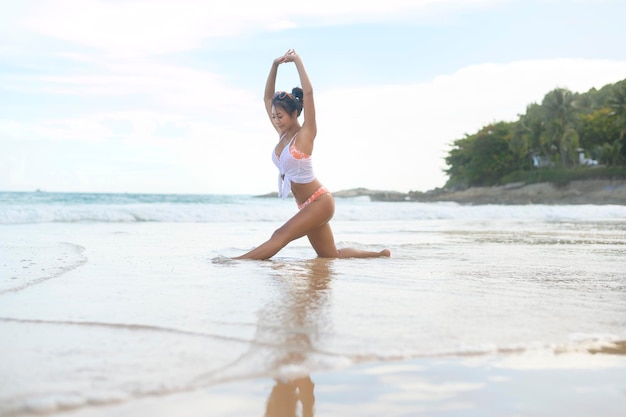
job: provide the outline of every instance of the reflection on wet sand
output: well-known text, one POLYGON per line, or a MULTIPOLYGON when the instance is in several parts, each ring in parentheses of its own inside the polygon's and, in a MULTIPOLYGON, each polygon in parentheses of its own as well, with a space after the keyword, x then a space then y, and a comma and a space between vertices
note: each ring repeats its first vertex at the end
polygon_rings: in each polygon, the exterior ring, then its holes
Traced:
POLYGON ((285 382, 278 380, 273 388, 267 401, 267 405, 265 413, 265 417, 278 417, 297 416, 298 402, 300 402, 302 407, 302 417, 312 417, 314 414, 314 405, 315 401, 314 390, 314 384, 308 375, 307 377, 296 378, 285 382))
POLYGON ((307 356, 313 351, 320 328, 329 324, 325 318, 331 279, 332 260, 324 259, 316 259, 298 263, 283 263, 273 262, 271 275, 275 278, 280 295, 261 310, 257 336, 264 338, 271 334, 277 347, 273 353, 272 366, 276 373, 275 384, 268 397, 265 413, 265 417, 285 417, 298 415, 299 405, 303 417, 313 417, 315 403, 314 384, 309 375, 306 363, 307 356))

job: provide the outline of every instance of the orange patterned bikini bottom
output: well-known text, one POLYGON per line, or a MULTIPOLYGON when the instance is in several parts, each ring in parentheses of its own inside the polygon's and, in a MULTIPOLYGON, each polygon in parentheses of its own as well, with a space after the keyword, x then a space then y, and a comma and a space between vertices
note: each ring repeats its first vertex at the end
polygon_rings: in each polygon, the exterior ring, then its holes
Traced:
POLYGON ((298 204, 298 209, 301 210, 303 209, 322 195, 326 193, 329 193, 329 191, 326 187, 322 186, 321 186, 303 203, 302 204, 298 204))

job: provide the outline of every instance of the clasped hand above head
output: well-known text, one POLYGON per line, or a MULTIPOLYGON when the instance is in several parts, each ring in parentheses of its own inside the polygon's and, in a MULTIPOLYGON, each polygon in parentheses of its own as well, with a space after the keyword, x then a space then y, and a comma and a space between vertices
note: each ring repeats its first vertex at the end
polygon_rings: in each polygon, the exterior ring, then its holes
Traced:
POLYGON ((279 64, 289 62, 294 62, 296 57, 297 57, 297 54, 294 49, 289 49, 284 55, 280 57, 275 60, 275 63, 279 64))

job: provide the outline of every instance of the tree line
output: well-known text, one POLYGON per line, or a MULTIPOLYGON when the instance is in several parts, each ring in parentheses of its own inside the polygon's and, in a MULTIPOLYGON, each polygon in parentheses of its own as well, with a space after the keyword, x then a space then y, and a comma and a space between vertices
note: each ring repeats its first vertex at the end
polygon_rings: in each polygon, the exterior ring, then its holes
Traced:
POLYGON ((512 122, 495 122, 483 127, 477 132, 454 141, 445 160, 448 166, 445 171, 449 177, 446 188, 477 186, 489 186, 539 177, 540 172, 546 179, 551 177, 546 173, 566 173, 566 178, 572 178, 576 175, 587 177, 626 176, 626 80, 607 85, 598 90, 594 88, 585 93, 576 93, 564 88, 557 88, 546 94, 541 102, 528 105, 524 114, 519 115, 517 120, 512 122))

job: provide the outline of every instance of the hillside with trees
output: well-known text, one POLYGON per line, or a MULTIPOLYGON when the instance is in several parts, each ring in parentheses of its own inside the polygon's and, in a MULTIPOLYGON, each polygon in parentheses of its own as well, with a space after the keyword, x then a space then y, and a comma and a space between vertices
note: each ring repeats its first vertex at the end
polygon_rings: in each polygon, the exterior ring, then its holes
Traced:
POLYGON ((567 183, 574 180, 599 179, 626 179, 626 84, 625 80, 583 93, 575 93, 561 87, 547 93, 541 102, 528 105, 525 112, 512 122, 496 122, 483 127, 477 132, 454 141, 445 160, 448 166, 445 171, 449 177, 445 189, 459 189, 501 185, 518 182, 529 184, 538 182, 567 183))

